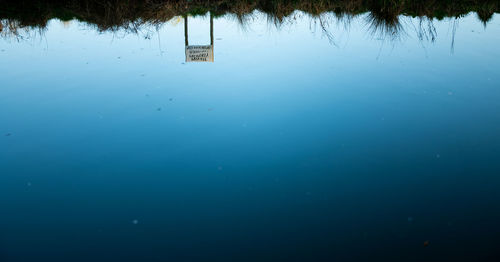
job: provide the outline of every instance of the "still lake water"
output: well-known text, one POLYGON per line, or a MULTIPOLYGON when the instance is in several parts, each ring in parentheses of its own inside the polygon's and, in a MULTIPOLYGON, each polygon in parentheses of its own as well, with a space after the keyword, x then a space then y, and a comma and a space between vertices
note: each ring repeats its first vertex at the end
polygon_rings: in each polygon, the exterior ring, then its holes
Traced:
MULTIPOLYGON (((0 43, 0 261, 416 261, 500 261, 500 17, 496 14, 485 27, 473 13, 459 19, 435 20, 436 40, 419 40, 415 28, 419 18, 402 17, 402 31, 389 37, 369 28, 363 15, 352 20, 349 26, 330 24, 330 39, 309 16, 297 12, 293 21, 276 27, 258 13, 243 25, 230 16, 214 18, 214 63, 185 63, 184 20, 176 18, 158 28, 143 28, 137 35, 126 31, 100 32, 94 27, 75 21, 52 20, 43 31, 30 31, 23 38, 3 37, 0 43)), ((189 17, 189 44, 210 44, 209 17, 189 17)))

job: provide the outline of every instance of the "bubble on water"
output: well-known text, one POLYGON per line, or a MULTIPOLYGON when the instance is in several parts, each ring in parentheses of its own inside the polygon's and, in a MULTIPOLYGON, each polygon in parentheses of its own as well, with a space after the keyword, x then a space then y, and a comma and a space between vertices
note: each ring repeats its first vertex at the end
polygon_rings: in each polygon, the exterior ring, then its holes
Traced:
POLYGON ((414 221, 413 217, 408 217, 407 219, 409 223, 412 223, 414 221))
POLYGON ((27 186, 29 187, 33 184, 31 182, 27 182, 27 186))
POLYGON ((136 219, 134 219, 133 221, 132 219, 132 224, 136 225, 140 222, 136 219))
POLYGON ((440 158, 440 154, 438 154, 437 153, 436 158, 440 158))

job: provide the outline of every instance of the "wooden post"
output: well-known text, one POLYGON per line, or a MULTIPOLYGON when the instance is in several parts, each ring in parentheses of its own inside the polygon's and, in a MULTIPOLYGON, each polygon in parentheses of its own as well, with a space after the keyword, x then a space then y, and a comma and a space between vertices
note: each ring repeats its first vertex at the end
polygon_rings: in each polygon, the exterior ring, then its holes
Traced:
POLYGON ((211 41, 210 43, 213 47, 214 42, 213 27, 213 16, 211 11, 210 14, 210 41, 211 41))
POLYGON ((185 39, 185 46, 187 47, 189 45, 188 40, 188 21, 187 14, 184 18, 184 23, 185 39))

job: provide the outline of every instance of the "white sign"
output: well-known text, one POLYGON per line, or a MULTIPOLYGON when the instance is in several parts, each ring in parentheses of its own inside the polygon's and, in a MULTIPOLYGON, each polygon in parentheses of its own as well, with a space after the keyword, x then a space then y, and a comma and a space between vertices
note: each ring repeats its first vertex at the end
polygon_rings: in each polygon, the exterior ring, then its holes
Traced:
POLYGON ((213 45, 191 45, 186 47, 185 51, 186 55, 186 62, 214 62, 214 60, 213 45))

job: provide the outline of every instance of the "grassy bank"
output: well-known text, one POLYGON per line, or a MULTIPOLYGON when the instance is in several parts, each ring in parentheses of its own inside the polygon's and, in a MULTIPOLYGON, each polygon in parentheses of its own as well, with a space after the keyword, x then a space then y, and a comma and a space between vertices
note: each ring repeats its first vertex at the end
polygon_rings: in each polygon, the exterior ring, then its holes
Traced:
POLYGON ((114 30, 144 24, 158 24, 169 20, 175 16, 191 14, 192 15, 203 14, 210 12, 218 16, 229 14, 235 15, 243 21, 245 16, 256 10, 266 13, 274 21, 279 22, 285 19, 296 10, 303 11, 313 16, 318 16, 327 12, 332 13, 339 18, 351 17, 368 12, 375 25, 389 27, 397 25, 399 15, 403 15, 442 19, 446 17, 458 17, 471 12, 476 12, 479 18, 485 23, 500 9, 500 0, 354 0, 210 0, 76 0, 38 0, 24 1, 0 0, 0 31, 8 29, 12 31, 18 28, 31 27, 43 28, 50 19, 56 18, 64 21, 74 19, 93 25, 102 30, 114 30))

